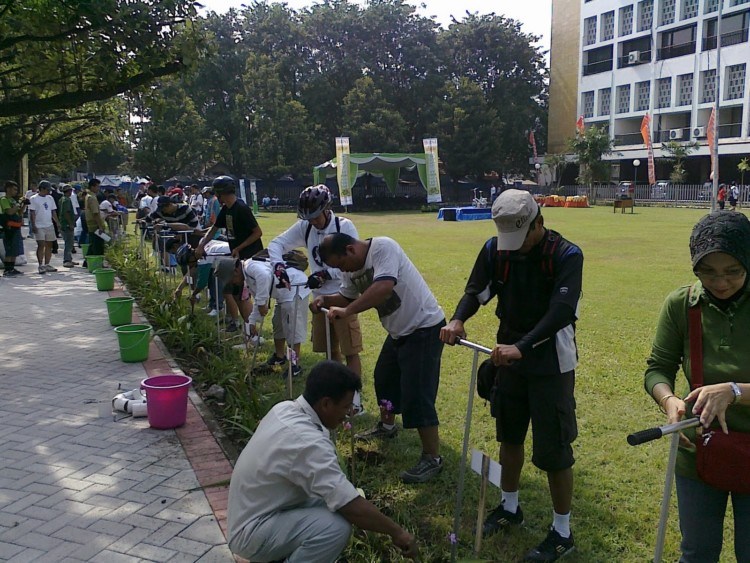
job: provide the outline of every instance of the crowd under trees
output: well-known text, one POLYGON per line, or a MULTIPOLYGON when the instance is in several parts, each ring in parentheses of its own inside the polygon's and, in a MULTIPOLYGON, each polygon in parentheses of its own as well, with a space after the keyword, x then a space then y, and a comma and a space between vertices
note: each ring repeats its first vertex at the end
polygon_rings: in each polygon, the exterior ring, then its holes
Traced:
POLYGON ((310 173, 312 166, 333 157, 334 136, 349 136, 352 152, 422 152, 422 138, 437 137, 445 172, 454 178, 529 170, 528 130, 535 129, 539 153, 544 153, 548 75, 543 51, 534 45, 538 38, 522 32, 519 22, 497 15, 468 14, 445 29, 401 0, 372 0, 363 7, 345 0, 329 0, 297 12, 283 4, 255 2, 242 9, 202 15, 190 0, 7 0, 0 9, 0 166, 4 177, 15 177, 19 160, 28 154, 32 175, 58 174, 65 177, 84 162, 97 172, 147 174, 162 180, 175 175, 197 177, 217 163, 225 164, 232 174, 269 178, 310 173))

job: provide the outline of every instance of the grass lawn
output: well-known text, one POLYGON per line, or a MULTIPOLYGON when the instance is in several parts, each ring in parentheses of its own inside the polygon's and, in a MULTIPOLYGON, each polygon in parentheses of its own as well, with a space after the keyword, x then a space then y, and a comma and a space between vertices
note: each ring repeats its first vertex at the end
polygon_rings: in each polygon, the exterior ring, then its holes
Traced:
MULTIPOLYGON (((672 289, 693 281, 689 259, 688 240, 692 226, 707 211, 691 209, 637 208, 635 214, 614 214, 609 206, 586 209, 549 208, 544 210, 545 223, 582 247, 585 258, 584 285, 577 334, 580 358, 577 379, 579 437, 574 446, 577 460, 572 525, 578 549, 569 560, 587 562, 652 560, 668 446, 667 439, 634 448, 626 444, 627 433, 662 423, 664 418, 642 389, 642 376, 661 302, 672 289)), ((398 472, 417 459, 421 449, 415 431, 406 431, 387 444, 358 447, 354 475, 357 483, 379 507, 414 531, 422 541, 424 561, 446 561, 451 548, 447 537, 451 530, 471 366, 472 352, 464 347, 445 347, 437 406, 445 468, 438 480, 422 486, 404 486, 398 479, 398 472)), ((493 222, 437 222, 433 213, 353 214, 348 215, 355 223, 362 238, 385 235, 398 241, 424 276, 448 317, 452 314, 482 243, 495 232, 493 222)), ((485 540, 481 555, 486 561, 514 561, 543 538, 551 521, 551 508, 545 475, 527 461, 522 478, 520 498, 527 522, 521 529, 485 540)), ((368 414, 355 420, 355 431, 374 423, 378 411, 372 385, 372 370, 385 334, 373 311, 361 315, 365 346, 363 361, 364 396, 368 414)), ((475 399, 470 446, 496 457, 498 449, 488 406, 475 399)), ((468 471, 460 540, 462 557, 470 557, 479 486, 478 476, 468 471)), ((389 560, 387 542, 382 536, 359 534, 347 552, 350 562, 389 560)), ((497 326, 492 302, 467 323, 468 339, 491 347, 497 326)), ((292 214, 265 214, 259 220, 267 242, 295 220, 292 214)), ((664 559, 677 560, 679 536, 674 495, 664 559)), ((281 382, 269 379, 258 383, 271 402, 284 397, 281 382)), ((303 365, 309 369, 320 357, 311 353, 309 346, 303 348, 303 365)), ((351 450, 348 438, 339 435, 341 457, 349 459, 351 450)), ((492 487, 488 497, 488 510, 498 502, 500 492, 492 487)), ((725 543, 726 560, 730 561, 731 543, 725 543)))

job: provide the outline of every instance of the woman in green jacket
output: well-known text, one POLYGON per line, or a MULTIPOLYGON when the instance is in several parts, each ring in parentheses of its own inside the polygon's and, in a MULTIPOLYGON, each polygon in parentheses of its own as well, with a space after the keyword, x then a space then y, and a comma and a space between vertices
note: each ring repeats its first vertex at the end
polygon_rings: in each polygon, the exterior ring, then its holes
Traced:
MULTIPOLYGON (((747 285, 750 266, 750 222, 744 214, 730 211, 719 211, 703 217, 695 226, 690 238, 690 250, 693 269, 698 280, 692 285, 679 288, 668 296, 662 308, 645 376, 645 388, 666 415, 670 424, 688 416, 699 416, 702 428, 712 426, 720 432, 750 432, 750 290, 747 285), (688 308, 694 305, 700 305, 702 330, 703 386, 694 389, 683 399, 674 394, 677 369, 681 366, 689 384, 692 380, 690 344, 688 333, 688 308)), ((720 557, 727 500, 731 495, 735 524, 735 553, 737 561, 750 563, 750 494, 731 493, 711 486, 699 478, 696 469, 696 432, 692 430, 682 435, 676 468, 676 484, 681 534, 681 563, 716 562, 720 557)))

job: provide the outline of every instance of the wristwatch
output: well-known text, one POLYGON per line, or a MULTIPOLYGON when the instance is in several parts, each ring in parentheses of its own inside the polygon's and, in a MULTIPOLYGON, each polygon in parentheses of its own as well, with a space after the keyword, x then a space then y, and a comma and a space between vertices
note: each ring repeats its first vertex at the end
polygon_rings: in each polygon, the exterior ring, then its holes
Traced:
POLYGON ((742 392, 739 386, 734 382, 729 382, 731 389, 734 394, 734 399, 732 403, 732 404, 736 404, 741 399, 742 393, 742 392))

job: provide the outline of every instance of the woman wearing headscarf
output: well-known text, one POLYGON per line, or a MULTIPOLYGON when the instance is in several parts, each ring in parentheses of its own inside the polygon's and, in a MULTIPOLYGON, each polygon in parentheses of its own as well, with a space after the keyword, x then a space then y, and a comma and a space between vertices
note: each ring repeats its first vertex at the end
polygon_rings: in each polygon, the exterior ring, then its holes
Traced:
POLYGON ((721 554, 725 513, 728 499, 732 499, 735 528, 735 555, 738 562, 750 562, 750 423, 750 291, 748 287, 748 271, 750 267, 750 222, 744 214, 720 211, 705 216, 695 225, 690 238, 690 255, 697 282, 673 291, 667 298, 662 308, 645 376, 645 388, 672 424, 692 415, 700 418, 699 430, 689 429, 681 438, 675 473, 681 535, 681 563, 717 562, 721 554), (691 390, 683 399, 675 394, 676 372, 681 366, 691 390), (727 471, 728 466, 748 469, 727 471))

